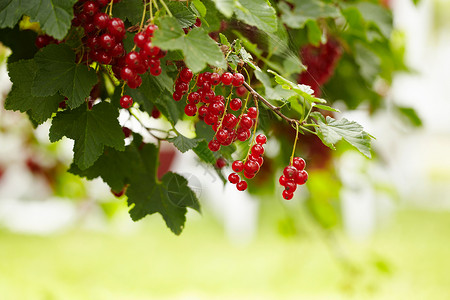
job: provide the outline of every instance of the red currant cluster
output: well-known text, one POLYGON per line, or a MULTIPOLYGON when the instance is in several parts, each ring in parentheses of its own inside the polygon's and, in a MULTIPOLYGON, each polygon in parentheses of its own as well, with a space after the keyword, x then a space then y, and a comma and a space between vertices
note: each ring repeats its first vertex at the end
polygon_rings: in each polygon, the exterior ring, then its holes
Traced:
POLYGON ((315 92, 316 97, 320 95, 320 86, 327 82, 332 75, 339 59, 341 55, 341 50, 337 41, 330 39, 329 38, 326 44, 322 44, 317 47, 310 45, 305 46, 301 48, 302 63, 307 67, 307 71, 301 73, 297 81, 302 84, 310 85, 315 92))
POLYGON ((187 68, 183 68, 180 72, 179 76, 175 84, 175 90, 173 94, 174 100, 180 101, 186 93, 188 102, 184 109, 187 116, 194 116, 198 113, 198 118, 211 126, 216 133, 214 139, 209 142, 208 146, 211 151, 218 151, 221 145, 226 146, 237 140, 244 141, 250 138, 251 134, 250 130, 258 114, 256 107, 251 107, 247 109, 247 113, 242 112, 238 118, 232 113, 227 111, 228 106, 233 111, 239 111, 242 107, 242 101, 239 97, 231 99, 231 93, 227 102, 223 95, 216 95, 214 88, 219 85, 237 87, 242 86, 245 79, 243 75, 239 73, 232 74, 228 72, 222 74, 207 72, 201 73, 197 76, 195 85, 191 89, 189 93, 190 83, 193 78, 193 74, 191 70, 187 68), (196 91, 192 90, 197 87, 196 91))
POLYGON ((229 183, 236 184, 236 188, 240 191, 244 191, 247 187, 247 183, 245 180, 241 180, 241 178, 238 173, 243 172, 243 176, 248 179, 252 179, 259 171, 264 161, 263 157, 264 151, 263 145, 266 143, 267 139, 265 135, 260 134, 255 138, 256 143, 252 146, 249 154, 244 161, 237 160, 232 163, 232 168, 234 172, 228 176, 229 183))
POLYGON ((285 167, 283 171, 283 175, 280 176, 279 181, 280 185, 284 187, 285 189, 282 194, 284 199, 289 200, 293 198, 294 193, 297 188, 297 185, 301 185, 305 184, 308 178, 308 173, 304 169, 306 164, 303 158, 298 157, 294 157, 291 165, 285 167))

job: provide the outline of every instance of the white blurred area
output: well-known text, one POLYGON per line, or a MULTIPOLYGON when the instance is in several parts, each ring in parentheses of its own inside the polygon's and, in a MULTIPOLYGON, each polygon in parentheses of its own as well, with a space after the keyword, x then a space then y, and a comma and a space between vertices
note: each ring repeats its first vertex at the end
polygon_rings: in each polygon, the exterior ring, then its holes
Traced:
MULTIPOLYGON (((417 72, 413 74, 398 74, 387 98, 387 110, 370 117, 363 109, 342 114, 347 118, 361 123, 367 131, 376 137, 373 146, 380 153, 380 157, 370 162, 357 152, 349 151, 342 156, 338 163, 339 174, 344 184, 341 196, 345 230, 354 238, 366 238, 387 219, 397 206, 396 200, 401 200, 400 204, 405 203, 432 209, 450 209, 450 158, 447 154, 450 149, 450 118, 446 115, 450 107, 450 20, 444 16, 450 15, 450 5, 442 1, 423 0, 416 8, 410 0, 391 0, 395 18, 395 26, 406 34, 407 42, 406 64, 417 72), (413 129, 401 122, 391 109, 393 104, 414 107, 425 125, 420 129, 413 129), (448 13, 436 12, 436 7, 443 9, 448 13)), ((44 184, 19 168, 7 172, 0 184, 0 224, 12 230, 37 233, 49 233, 67 228, 76 223, 84 216, 86 207, 81 209, 77 204, 59 199, 52 199, 44 184)), ((258 201, 246 193, 239 192, 230 184, 224 186, 212 169, 199 164, 190 152, 175 157, 173 170, 188 177, 190 185, 199 191, 203 204, 211 209, 222 222, 230 239, 238 244, 248 243, 257 231, 258 201)), ((0 134, 0 158, 21 160, 22 155, 19 151, 21 141, 0 134)), ((109 189, 98 180, 90 184, 93 191, 92 198, 109 197, 109 189)), ((0 73, 0 91, 4 93, 11 87, 4 66, 0 73)), ((88 222, 94 228, 101 228, 104 220, 98 213, 88 222)), ((67 154, 72 145, 67 141, 67 154)), ((133 127, 139 124, 127 124, 133 127)), ((145 122, 155 122, 149 119, 145 122)), ((181 123, 179 130, 183 130, 181 123)))

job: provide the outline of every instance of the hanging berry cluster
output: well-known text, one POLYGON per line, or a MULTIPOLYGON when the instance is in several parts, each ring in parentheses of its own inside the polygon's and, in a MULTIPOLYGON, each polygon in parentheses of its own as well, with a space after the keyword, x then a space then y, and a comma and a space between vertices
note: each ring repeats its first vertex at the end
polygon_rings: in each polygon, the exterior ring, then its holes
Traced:
POLYGON ((303 158, 298 157, 294 157, 291 165, 285 167, 283 171, 283 175, 280 176, 279 181, 280 185, 286 189, 282 193, 283 199, 289 200, 293 198, 293 195, 297 188, 297 185, 301 185, 305 184, 308 178, 308 173, 304 169, 306 164, 303 158))

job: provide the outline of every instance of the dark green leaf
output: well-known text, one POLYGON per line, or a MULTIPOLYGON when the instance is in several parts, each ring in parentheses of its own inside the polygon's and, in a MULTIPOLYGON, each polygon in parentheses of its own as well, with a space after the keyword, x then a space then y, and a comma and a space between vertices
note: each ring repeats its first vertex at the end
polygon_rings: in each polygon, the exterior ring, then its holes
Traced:
POLYGON ((214 155, 208 147, 208 143, 204 140, 198 143, 198 144, 193 150, 201 160, 207 163, 214 164, 216 161, 216 157, 215 159, 214 155))
POLYGON ((29 112, 30 117, 39 124, 40 124, 50 118, 52 114, 58 110, 59 103, 64 99, 61 95, 57 94, 46 97, 36 97, 31 94, 31 90, 36 69, 34 60, 23 60, 8 65, 9 75, 13 84, 12 90, 8 95, 5 102, 5 108, 11 110, 18 110, 22 112, 29 112))
POLYGON ((186 137, 181 134, 180 134, 174 138, 169 138, 168 141, 174 144, 176 148, 182 152, 183 153, 187 151, 192 149, 197 146, 197 144, 202 140, 200 139, 191 139, 186 137))
POLYGON ((33 95, 38 96, 49 96, 54 94, 59 91, 68 98, 67 102, 70 108, 75 108, 81 105, 89 95, 92 88, 97 82, 97 77, 95 71, 84 65, 75 63, 75 53, 67 46, 62 44, 60 45, 49 45, 38 52, 35 57, 37 67, 37 71, 33 85, 32 90, 33 95))
POLYGON ((336 120, 328 116, 327 115, 325 123, 320 119, 318 119, 317 123, 319 126, 316 130, 317 135, 319 136, 325 145, 326 145, 332 149, 335 149, 335 144, 342 139, 346 140, 346 141, 357 149, 368 158, 371 158, 370 146, 371 138, 369 134, 363 130, 362 126, 354 121, 350 121, 344 118, 339 120, 336 120))
POLYGON ((3 29, 0 29, 0 39, 1 43, 11 49, 12 53, 8 58, 9 63, 17 61, 21 59, 29 59, 33 58, 37 50, 35 44, 35 40, 37 36, 36 32, 29 30, 20 30, 18 25, 12 29, 7 28, 3 29))
POLYGON ((124 150, 124 135, 117 119, 119 114, 117 109, 107 102, 102 102, 93 106, 92 110, 88 110, 84 105, 74 110, 59 112, 53 120, 49 135, 52 142, 58 141, 64 136, 74 140, 74 161, 81 169, 85 169, 91 166, 99 157, 103 152, 105 146, 109 146, 119 150, 124 150))
POLYGON ((113 16, 119 18, 123 20, 128 19, 132 25, 139 25, 141 21, 144 7, 142 0, 123 0, 118 3, 114 3, 113 8, 113 16))
POLYGON ((172 1, 168 3, 168 6, 171 12, 183 28, 189 27, 195 24, 196 20, 196 16, 193 13, 193 12, 188 9, 183 3, 179 2, 174 2, 172 1))

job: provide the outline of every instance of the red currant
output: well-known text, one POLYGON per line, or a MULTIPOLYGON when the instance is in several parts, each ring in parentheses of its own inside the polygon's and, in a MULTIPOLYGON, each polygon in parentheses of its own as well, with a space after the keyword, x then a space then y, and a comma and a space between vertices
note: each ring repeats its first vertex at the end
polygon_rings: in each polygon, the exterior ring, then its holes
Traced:
POLYGON ((196 114, 197 110, 197 108, 195 104, 190 104, 190 103, 186 105, 184 110, 186 115, 190 116, 194 116, 196 114))
POLYGON ((220 148, 220 143, 216 140, 212 140, 208 143, 208 147, 211 151, 215 152, 219 150, 220 148))
POLYGON ((308 178, 308 173, 304 170, 302 170, 297 172, 295 179, 296 184, 301 185, 305 184, 308 178))
POLYGON ((185 82, 188 83, 192 80, 193 76, 193 72, 188 68, 183 68, 180 72, 180 79, 185 82))
POLYGON ((228 177, 229 182, 233 184, 237 184, 240 180, 240 179, 239 175, 235 173, 231 173, 228 177))
POLYGON ((295 181, 293 180, 288 180, 285 184, 285 190, 289 192, 290 193, 294 193, 297 187, 297 185, 295 181))
POLYGON ((243 84, 245 80, 244 76, 240 73, 235 73, 234 75, 233 73, 233 77, 232 82, 233 86, 237 87, 242 85, 243 84))
POLYGON ((241 99, 237 98, 235 98, 230 101, 230 108, 234 111, 236 111, 240 109, 242 105, 242 103, 241 99))
POLYGON ((287 182, 287 180, 285 176, 283 175, 282 174, 279 178, 279 182, 281 186, 285 186, 287 182))
POLYGON ((295 177, 297 174, 297 170, 293 167, 292 166, 288 166, 284 168, 283 172, 284 176, 288 179, 295 179, 295 177))
POLYGON ((237 189, 240 191, 245 191, 247 188, 247 182, 243 180, 239 182, 236 185, 237 189))
POLYGON ((249 160, 247 160, 244 164, 244 171, 250 174, 253 174, 259 171, 259 166, 256 162, 249 160))
POLYGON ((249 109, 248 107, 247 114, 251 119, 256 119, 258 114, 258 112, 256 108, 257 107, 250 107, 249 109))
POLYGON ((193 93, 188 94, 188 99, 189 103, 195 104, 199 103, 200 99, 200 95, 196 92, 191 92, 193 93))
POLYGON ((286 200, 291 200, 293 197, 293 193, 288 192, 287 190, 284 190, 282 194, 283 198, 286 200))
POLYGON ((267 140, 266 136, 263 134, 258 134, 256 138, 256 142, 259 144, 265 144, 267 140))
POLYGON ((127 109, 131 107, 133 103, 133 100, 131 96, 125 95, 121 97, 120 102, 120 106, 125 109, 127 109))
POLYGON ((255 155, 255 156, 259 156, 263 155, 264 151, 264 147, 263 146, 259 144, 256 144, 252 146, 251 153, 255 155))
POLYGON ((114 36, 120 40, 122 40, 125 35, 125 26, 123 21, 119 18, 112 18, 109 22, 108 27, 107 27, 109 32, 114 36))
POLYGON ((238 160, 233 162, 232 167, 233 171, 238 172, 238 173, 242 171, 243 171, 244 167, 244 165, 242 161, 238 160))
POLYGON ((298 157, 294 157, 293 159, 293 163, 292 164, 296 169, 300 171, 305 169, 306 163, 303 158, 298 157))
POLYGON ((227 72, 226 72, 222 74, 221 79, 221 80, 224 85, 228 85, 232 84, 233 80, 233 75, 231 73, 227 72))

